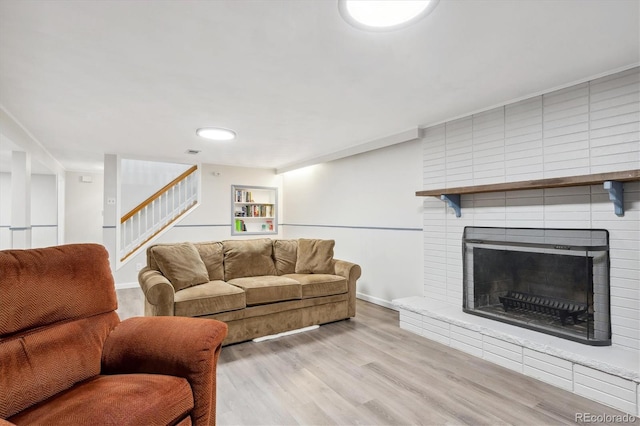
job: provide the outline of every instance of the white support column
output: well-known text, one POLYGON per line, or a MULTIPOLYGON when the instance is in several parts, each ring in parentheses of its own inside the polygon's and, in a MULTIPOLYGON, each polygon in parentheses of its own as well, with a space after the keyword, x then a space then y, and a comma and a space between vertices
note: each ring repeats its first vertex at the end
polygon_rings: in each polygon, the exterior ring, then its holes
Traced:
POLYGON ((57 202, 57 222, 58 226, 57 237, 57 244, 65 244, 66 215, 66 211, 65 207, 66 201, 66 178, 64 173, 57 173, 56 178, 57 202))
POLYGON ((12 199, 11 210, 11 246, 15 249, 24 249, 31 248, 32 241, 31 236, 31 158, 29 153, 21 151, 12 151, 11 188, 12 199))
POLYGON ((118 205, 118 189, 119 167, 119 159, 117 155, 109 154, 104 154, 104 189, 103 212, 103 243, 109 252, 112 271, 115 272, 119 263, 119 228, 118 224, 119 220, 118 205))

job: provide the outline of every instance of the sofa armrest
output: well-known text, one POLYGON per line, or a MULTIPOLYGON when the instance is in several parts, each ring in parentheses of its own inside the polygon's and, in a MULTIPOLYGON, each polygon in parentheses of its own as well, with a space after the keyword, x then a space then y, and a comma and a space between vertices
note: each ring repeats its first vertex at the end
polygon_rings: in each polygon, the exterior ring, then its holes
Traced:
POLYGON ((335 273, 338 275, 346 278, 348 286, 348 312, 350 318, 356 315, 356 281, 361 277, 361 268, 359 265, 349 262, 337 259, 335 259, 335 273))
POLYGON ((186 378, 190 384, 194 395, 194 407, 191 416, 194 425, 207 425, 215 423, 216 381, 216 367, 222 343, 227 334, 228 329, 226 324, 217 320, 180 317, 137 317, 122 321, 110 334, 105 342, 102 357, 102 374, 144 373, 169 375, 186 378))
POLYGON ((14 423, 12 423, 6 420, 0 418, 0 426, 14 426, 14 423))
POLYGON ((174 288, 168 279, 158 271, 145 266, 138 274, 138 280, 145 297, 145 316, 174 316, 174 300, 175 292, 174 288))

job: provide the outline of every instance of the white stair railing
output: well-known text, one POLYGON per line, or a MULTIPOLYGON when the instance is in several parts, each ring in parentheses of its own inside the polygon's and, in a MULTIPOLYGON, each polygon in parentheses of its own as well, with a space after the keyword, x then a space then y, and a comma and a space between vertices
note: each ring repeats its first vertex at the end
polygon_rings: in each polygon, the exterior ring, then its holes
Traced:
POLYGON ((122 217, 120 225, 120 262, 124 261, 156 236, 169 227, 198 203, 199 185, 197 166, 193 166, 122 217))

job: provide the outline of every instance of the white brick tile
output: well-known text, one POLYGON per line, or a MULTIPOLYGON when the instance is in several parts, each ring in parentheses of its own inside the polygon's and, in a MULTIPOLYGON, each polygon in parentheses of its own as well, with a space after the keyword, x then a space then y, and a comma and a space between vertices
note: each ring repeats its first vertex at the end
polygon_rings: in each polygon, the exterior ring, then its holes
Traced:
POLYGON ((634 84, 626 84, 613 89, 599 92, 594 90, 594 86, 592 85, 590 98, 592 107, 595 106, 596 111, 599 105, 611 100, 619 104, 619 99, 623 98, 626 96, 638 93, 638 86, 640 86, 636 83, 634 84))
POLYGON ((494 176, 496 174, 504 174, 504 162, 502 161, 496 162, 491 160, 495 160, 497 156, 493 156, 495 157, 485 159, 486 162, 483 162, 474 160, 473 171, 474 177, 483 177, 487 171, 493 172, 494 176))
POLYGON ((595 156, 591 158, 591 162, 592 166, 609 165, 619 166, 623 164, 627 164, 626 168, 621 168, 617 170, 628 170, 633 169, 634 165, 636 168, 639 163, 640 165, 640 151, 638 152, 621 153, 609 155, 595 156))
POLYGON ((621 105, 631 104, 640 102, 640 91, 631 92, 627 91, 632 87, 627 86, 627 87, 620 90, 618 94, 611 96, 611 92, 607 93, 610 97, 604 98, 600 96, 600 100, 594 100, 592 94, 590 109, 591 113, 604 110, 621 105))
MULTIPOLYGON (((544 170, 554 170, 559 169, 568 170, 582 167, 586 168, 588 174, 589 158, 589 154, 587 150, 583 150, 576 152, 549 152, 545 147, 544 158, 545 159, 544 166, 544 170)), ((571 174, 564 174, 567 176, 571 176, 571 174)))
MULTIPOLYGON (((640 132, 631 132, 602 137, 593 137, 593 132, 591 139, 591 147, 600 147, 604 146, 622 144, 632 142, 636 142, 640 141, 640 132)), ((638 150, 637 146, 634 150, 638 150)))
POLYGON ((423 331, 422 328, 411 323, 400 321, 399 325, 401 329, 403 329, 411 332, 418 335, 423 335, 423 331))
POLYGON ((569 126, 565 126, 552 128, 548 128, 545 126, 543 133, 543 137, 545 138, 545 142, 548 141, 553 141, 555 137, 559 141, 560 136, 573 135, 579 135, 579 137, 586 138, 589 127, 587 121, 583 122, 579 122, 569 126))
POLYGON ((507 168, 506 171, 505 181, 509 182, 534 180, 543 178, 543 169, 542 164, 533 164, 535 165, 524 166, 517 168, 507 168))
POLYGON ((637 111, 632 113, 622 115, 618 115, 611 117, 594 120, 591 121, 591 129, 599 129, 608 128, 616 126, 620 126, 632 123, 638 123, 639 119, 637 111))
POLYGON ((616 154, 627 154, 634 153, 637 155, 640 150, 640 141, 637 140, 629 142, 612 145, 606 145, 599 147, 591 147, 590 154, 592 158, 600 156, 616 154))
POLYGON ((640 351, 640 341, 637 339, 632 339, 622 336, 617 335, 613 335, 612 342, 613 345, 636 351, 640 351))
POLYGON ((619 308, 623 308, 633 310, 640 310, 640 300, 636 299, 632 299, 620 297, 616 297, 612 296, 611 299, 611 305, 613 310, 613 307, 619 308))
MULTIPOLYGON (((621 102, 615 106, 611 100, 608 108, 598 109, 591 108, 590 117, 592 122, 597 122, 602 119, 618 116, 625 116, 631 114, 636 121, 638 120, 638 114, 640 110, 640 104, 637 102, 621 102)), ((635 92, 632 96, 638 99, 640 97, 635 92)))
POLYGON ((496 146, 487 145, 481 149, 473 151, 473 160, 475 165, 480 160, 485 159, 489 156, 489 159, 483 161, 487 161, 498 162, 496 161, 504 162, 504 145, 500 144, 496 146))
POLYGON ((482 357, 482 339, 479 334, 468 330, 464 328, 453 325, 451 325, 450 336, 450 346, 478 357, 482 357))
POLYGON ((504 153, 504 157, 507 163, 506 166, 508 167, 518 165, 515 160, 520 160, 521 164, 542 163, 543 161, 543 150, 542 146, 538 146, 540 147, 536 147, 519 150, 507 151, 504 153))
POLYGON ((506 133, 505 146, 506 151, 521 149, 520 146, 524 147, 529 146, 542 146, 542 124, 531 126, 525 128, 515 129, 506 133))
POLYGON ((567 103, 574 99, 587 97, 589 93, 589 83, 584 83, 579 85, 574 86, 556 91, 543 95, 543 100, 544 110, 553 109, 555 105, 567 103))
POLYGON ((524 374, 533 377, 569 391, 573 391, 573 366, 571 362, 549 355, 541 353, 524 348, 523 353, 523 370, 524 374))
POLYGON ((574 391, 578 394, 612 406, 627 412, 635 411, 637 399, 636 392, 636 384, 629 380, 627 380, 580 365, 574 365, 574 391))
POLYGON ((577 157, 581 157, 585 158, 589 156, 589 142, 587 139, 583 139, 573 142, 560 144, 558 145, 549 145, 544 147, 544 153, 545 157, 555 160, 576 158, 577 157), (570 153, 570 155, 566 155, 562 157, 558 156, 561 153, 570 153))
POLYGON ((612 324, 612 331, 615 336, 620 337, 624 337, 633 340, 637 340, 638 335, 640 331, 638 327, 625 327, 612 324))
POLYGON ((509 343, 487 336, 483 336, 483 358, 489 361, 519 372, 522 372, 522 348, 513 344, 509 343))
POLYGON ((449 324, 443 321, 438 320, 428 317, 424 317, 423 322, 423 335, 433 340, 449 345, 449 324))
POLYGON ((404 321, 412 323, 415 325, 421 326, 422 322, 422 316, 421 314, 410 311, 404 309, 400 309, 399 312, 400 321, 404 321))
POLYGON ((604 138, 606 137, 622 135, 630 133, 637 133, 640 129, 640 123, 636 122, 632 122, 621 125, 619 125, 612 127, 607 127, 596 129, 591 129, 590 134, 591 138, 604 138))
POLYGON ((624 92, 635 91, 639 91, 640 77, 640 71, 636 68, 635 68, 616 74, 600 78, 595 80, 590 83, 590 90, 592 99, 600 93, 605 93, 613 91, 619 88, 626 88, 624 92))
POLYGON ((542 112, 542 96, 537 96, 535 97, 516 102, 505 106, 505 115, 507 119, 516 117, 524 115, 529 115, 537 111, 540 115, 542 112))
POLYGON ((545 153, 547 148, 553 146, 571 144, 569 143, 584 141, 589 139, 589 133, 586 131, 582 131, 580 132, 562 134, 552 137, 546 137, 543 142, 545 149, 545 153))
POLYGON ((577 167, 572 167, 568 168, 566 165, 566 162, 552 163, 545 164, 544 173, 544 178, 548 178, 563 177, 575 175, 584 175, 589 174, 589 169, 588 165, 589 159, 585 158, 575 162, 577 167))
POLYGON ((549 113, 547 108, 545 108, 544 121, 544 130, 559 130, 559 129, 572 127, 578 124, 585 124, 589 122, 588 110, 588 106, 586 103, 586 98, 582 98, 575 100, 576 105, 572 106, 563 104, 564 109, 549 113))

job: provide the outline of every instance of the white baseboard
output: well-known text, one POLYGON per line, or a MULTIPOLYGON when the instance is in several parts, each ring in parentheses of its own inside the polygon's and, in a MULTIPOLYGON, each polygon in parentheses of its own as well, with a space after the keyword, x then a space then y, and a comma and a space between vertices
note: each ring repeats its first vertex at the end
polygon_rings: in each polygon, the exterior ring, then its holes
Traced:
POLYGON ((129 282, 127 283, 119 283, 115 284, 115 288, 116 290, 127 289, 136 288, 140 288, 138 282, 129 282))
POLYGON ((396 311, 399 309, 391 303, 393 302, 391 302, 383 299, 357 292, 355 296, 359 299, 365 300, 365 301, 379 305, 396 311))

